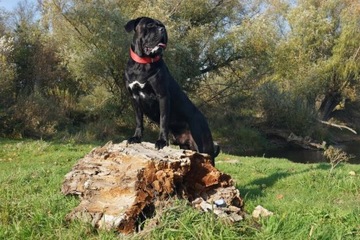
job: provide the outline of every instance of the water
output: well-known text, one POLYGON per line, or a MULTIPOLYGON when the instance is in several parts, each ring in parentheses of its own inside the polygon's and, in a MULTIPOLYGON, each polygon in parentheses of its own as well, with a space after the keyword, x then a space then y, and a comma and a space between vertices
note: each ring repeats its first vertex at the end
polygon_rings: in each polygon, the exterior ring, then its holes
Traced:
POLYGON ((349 161, 349 163, 358 164, 360 164, 360 142, 358 141, 355 141, 346 143, 342 144, 337 146, 342 149, 349 154, 353 155, 355 157, 349 161))
MULTIPOLYGON (((290 148, 282 149, 271 150, 261 153, 250 154, 253 156, 262 156, 268 158, 285 158, 291 161, 299 163, 312 163, 329 162, 323 155, 323 151, 310 150, 290 148)), ((354 158, 350 159, 348 163, 355 164, 360 164, 360 142, 353 141, 355 142, 349 142, 334 146, 340 148, 349 154, 354 155, 354 158)))

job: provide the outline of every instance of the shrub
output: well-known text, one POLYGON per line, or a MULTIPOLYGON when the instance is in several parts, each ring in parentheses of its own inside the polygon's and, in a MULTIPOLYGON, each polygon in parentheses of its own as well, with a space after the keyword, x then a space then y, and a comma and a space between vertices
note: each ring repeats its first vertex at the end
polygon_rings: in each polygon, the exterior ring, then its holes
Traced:
POLYGON ((57 126, 62 122, 67 121, 65 112, 61 106, 55 102, 53 98, 46 98, 36 94, 31 95, 31 96, 18 99, 17 103, 10 108, 8 112, 8 118, 12 118, 10 122, 13 124, 6 126, 8 127, 7 132, 10 132, 19 136, 28 137, 43 138, 47 138, 53 136, 57 131, 57 126))
POLYGON ((337 165, 344 162, 348 162, 350 159, 354 157, 354 156, 348 154, 344 151, 339 148, 338 148, 331 146, 324 151, 324 155, 329 161, 331 166, 330 173, 334 170, 337 165))
POLYGON ((260 105, 266 118, 266 122, 272 127, 285 128, 293 132, 298 135, 307 136, 307 135, 311 136, 317 124, 316 119, 316 112, 313 106, 309 104, 305 98, 301 96, 297 96, 290 92, 282 91, 273 83, 269 83, 263 85, 259 92, 260 105))

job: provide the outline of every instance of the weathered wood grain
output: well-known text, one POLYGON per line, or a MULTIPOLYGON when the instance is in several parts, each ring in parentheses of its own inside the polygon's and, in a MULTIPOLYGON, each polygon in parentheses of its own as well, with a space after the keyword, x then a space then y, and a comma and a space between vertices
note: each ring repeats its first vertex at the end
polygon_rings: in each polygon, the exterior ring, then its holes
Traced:
POLYGON ((151 217, 156 209, 157 202, 166 200, 173 197, 186 198, 196 207, 205 211, 212 211, 220 217, 227 217, 232 221, 242 220, 243 214, 243 203, 239 191, 235 188, 230 176, 222 173, 212 166, 209 156, 190 151, 185 151, 168 147, 158 151, 154 148, 154 144, 144 142, 140 144, 127 145, 125 141, 118 144, 109 143, 103 146, 94 149, 80 160, 65 177, 61 190, 64 195, 78 195, 81 199, 81 203, 72 212, 68 214, 67 219, 80 219, 84 221, 91 222, 93 226, 108 229, 116 229, 120 232, 127 233, 134 231, 141 220, 145 216, 151 217))

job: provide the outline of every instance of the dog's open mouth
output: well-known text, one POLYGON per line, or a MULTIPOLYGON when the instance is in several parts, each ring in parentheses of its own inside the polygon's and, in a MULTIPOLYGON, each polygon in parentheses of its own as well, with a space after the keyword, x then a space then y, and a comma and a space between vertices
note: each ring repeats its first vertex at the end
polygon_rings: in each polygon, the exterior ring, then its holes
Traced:
POLYGON ((145 50, 148 55, 151 54, 157 53, 160 49, 163 50, 166 48, 166 44, 160 42, 159 44, 154 47, 150 48, 152 47, 145 47, 145 50))

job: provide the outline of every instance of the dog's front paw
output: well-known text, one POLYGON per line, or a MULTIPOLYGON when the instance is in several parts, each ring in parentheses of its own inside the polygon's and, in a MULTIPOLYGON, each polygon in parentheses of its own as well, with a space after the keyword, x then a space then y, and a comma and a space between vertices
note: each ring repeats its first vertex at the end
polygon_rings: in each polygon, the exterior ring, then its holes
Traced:
POLYGON ((157 140, 155 144, 155 148, 159 150, 165 147, 166 146, 168 146, 168 142, 167 141, 163 139, 158 139, 160 140, 157 140))
POLYGON ((141 143, 141 138, 136 136, 132 136, 134 137, 130 137, 127 141, 128 144, 139 143, 141 143))

